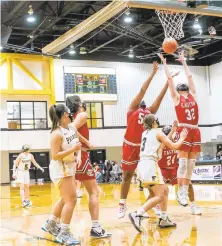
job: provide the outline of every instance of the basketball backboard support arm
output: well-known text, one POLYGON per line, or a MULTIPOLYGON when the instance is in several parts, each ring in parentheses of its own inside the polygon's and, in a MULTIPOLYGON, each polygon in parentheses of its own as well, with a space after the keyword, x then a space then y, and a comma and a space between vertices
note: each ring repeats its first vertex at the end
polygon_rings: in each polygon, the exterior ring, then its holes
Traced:
POLYGON ((222 17, 222 8, 210 6, 206 8, 201 9, 197 8, 188 8, 185 3, 180 2, 176 0, 177 1, 164 1, 142 0, 144 1, 138 0, 131 1, 131 0, 127 2, 127 4, 128 6, 134 8, 154 9, 157 10, 172 10, 173 12, 186 13, 191 14, 202 15, 215 16, 222 17))

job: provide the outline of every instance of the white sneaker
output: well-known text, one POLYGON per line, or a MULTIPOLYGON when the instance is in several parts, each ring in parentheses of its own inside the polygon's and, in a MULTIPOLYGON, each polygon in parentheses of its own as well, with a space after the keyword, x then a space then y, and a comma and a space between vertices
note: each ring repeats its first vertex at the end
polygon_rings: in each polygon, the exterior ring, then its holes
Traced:
POLYGON ((157 205, 151 209, 154 211, 155 215, 160 216, 160 210, 159 205, 157 205))
POLYGON ((79 190, 77 192, 77 198, 82 198, 82 192, 83 191, 79 190))
POLYGON ((167 218, 168 219, 164 220, 161 218, 159 218, 158 226, 159 228, 163 228, 176 227, 176 224, 174 223, 167 217, 167 218))
POLYGON ((181 205, 185 207, 188 205, 188 191, 185 191, 187 190, 183 188, 185 187, 180 187, 178 190, 177 196, 177 200, 179 203, 181 205))
POLYGON ((196 215, 201 215, 202 214, 199 208, 195 206, 191 206, 191 214, 196 215))
POLYGON ((125 215, 127 208, 126 209, 126 204, 119 203, 119 206, 117 215, 118 219, 123 218, 125 215))
POLYGON ((136 211, 132 213, 129 213, 129 218, 134 227, 137 231, 142 232, 141 222, 142 220, 142 216, 137 216, 137 212, 136 211))
POLYGON ((60 231, 56 238, 56 242, 67 245, 79 245, 81 242, 80 241, 75 239, 72 234, 69 230, 69 229, 65 231, 60 231))

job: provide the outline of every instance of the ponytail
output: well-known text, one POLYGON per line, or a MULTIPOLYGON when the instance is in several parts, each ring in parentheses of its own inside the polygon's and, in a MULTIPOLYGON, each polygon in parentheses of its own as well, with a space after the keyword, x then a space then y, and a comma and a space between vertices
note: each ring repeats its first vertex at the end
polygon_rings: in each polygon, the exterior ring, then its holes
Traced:
POLYGON ((69 111, 67 107, 63 104, 60 104, 56 105, 52 105, 49 110, 49 115, 52 122, 51 132, 52 132, 58 127, 59 123, 59 122, 61 119, 64 113, 65 112, 70 113, 67 111, 69 111))
POLYGON ((56 112, 56 105, 52 105, 49 110, 49 115, 52 122, 51 132, 52 132, 58 127, 59 119, 56 112))

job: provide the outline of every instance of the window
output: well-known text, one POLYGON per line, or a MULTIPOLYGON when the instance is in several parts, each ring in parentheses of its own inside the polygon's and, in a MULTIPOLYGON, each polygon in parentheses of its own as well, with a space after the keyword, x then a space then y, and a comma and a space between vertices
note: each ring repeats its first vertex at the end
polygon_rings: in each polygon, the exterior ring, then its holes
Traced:
POLYGON ((11 129, 44 129, 48 127, 47 120, 47 102, 20 102, 8 101, 7 104, 7 110, 8 128, 11 129))
POLYGON ((86 108, 86 112, 88 116, 88 127, 91 128, 103 128, 104 124, 103 113, 103 103, 99 102, 94 103, 92 102, 87 102, 86 104, 87 110, 86 108))

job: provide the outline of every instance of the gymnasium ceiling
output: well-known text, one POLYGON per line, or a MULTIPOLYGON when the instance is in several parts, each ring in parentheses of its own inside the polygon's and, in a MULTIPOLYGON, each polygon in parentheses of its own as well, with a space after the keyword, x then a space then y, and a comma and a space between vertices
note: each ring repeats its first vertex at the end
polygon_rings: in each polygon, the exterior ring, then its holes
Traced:
MULTIPOLYGON (((111 2, 109 1, 1 1, 1 24, 11 27, 12 31, 7 44, 3 48, 2 52, 11 52, 32 53, 41 54, 41 49, 84 20, 111 2), (26 21, 30 3, 38 20, 32 24, 26 21)), ((62 59, 74 59, 115 61, 138 62, 149 63, 156 59, 156 53, 158 52, 164 37, 162 26, 154 10, 150 9, 144 9, 130 8, 130 15, 133 19, 132 23, 128 24, 124 22, 125 13, 120 13, 101 26, 80 39, 73 43, 76 51, 75 55, 69 55, 70 46, 64 49, 58 53, 62 59), (88 53, 83 55, 78 54, 80 47, 85 47, 88 53), (133 49, 134 59, 128 57, 130 49, 133 49), (143 60, 147 56, 148 58, 143 60)), ((203 31, 202 35, 208 35, 208 26, 215 26, 217 36, 222 36, 222 18, 211 16, 196 16, 188 14, 183 27, 185 37, 179 41, 179 45, 187 44, 188 48, 194 48, 199 53, 189 56, 196 59, 188 61, 193 65, 209 65, 219 62, 222 58, 222 39, 194 38, 192 37, 199 35, 198 31, 192 27, 196 17, 199 17, 199 22, 203 31)), ((168 62, 174 63, 175 57, 168 55, 168 62)), ((222 1, 216 1, 217 7, 222 7, 222 1)))

